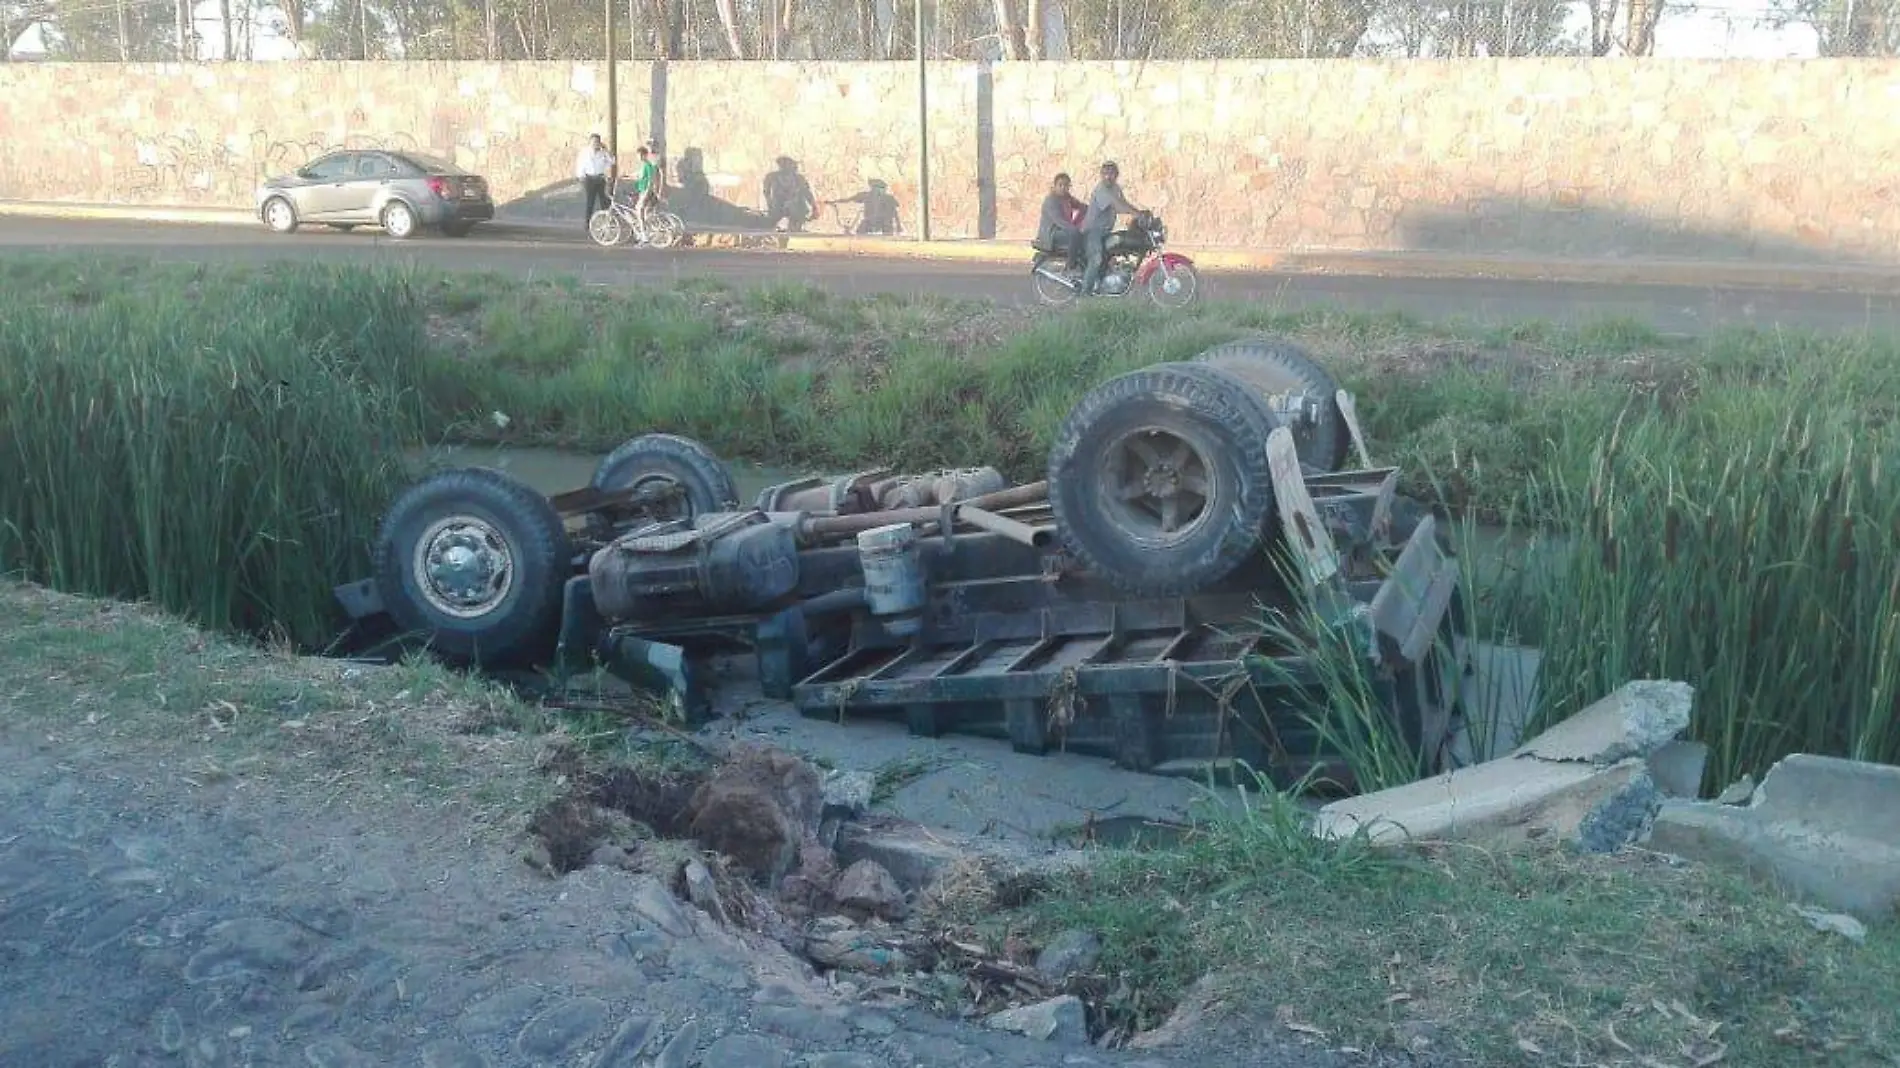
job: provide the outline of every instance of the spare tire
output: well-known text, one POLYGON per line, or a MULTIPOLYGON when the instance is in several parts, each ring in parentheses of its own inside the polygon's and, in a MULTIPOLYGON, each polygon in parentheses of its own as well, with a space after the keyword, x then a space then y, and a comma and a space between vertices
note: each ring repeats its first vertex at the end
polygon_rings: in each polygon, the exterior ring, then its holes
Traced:
POLYGON ((1168 597, 1193 592, 1225 577, 1260 548, 1276 504, 1265 444, 1277 421, 1240 379, 1218 368, 1202 364, 1170 362, 1127 373, 1098 386, 1079 401, 1058 430, 1048 461, 1049 498, 1064 546, 1086 568, 1127 593, 1168 597))
POLYGON ((630 490, 657 483, 669 483, 680 491, 682 507, 655 516, 655 520, 690 519, 701 514, 735 510, 738 505, 738 492, 730 471, 711 450, 697 441, 679 435, 652 433, 629 439, 603 458, 597 466, 590 486, 598 490, 630 490))
POLYGON ((1280 339, 1258 337, 1235 340, 1207 350, 1196 357, 1194 362, 1220 368, 1243 380, 1274 412, 1276 418, 1293 432, 1297 454, 1306 468, 1322 474, 1337 471, 1350 454, 1351 434, 1337 401, 1338 384, 1334 378, 1301 347, 1280 339), (1304 414, 1288 411, 1273 398, 1303 393, 1310 405, 1304 414))
POLYGON ((570 542, 560 516, 545 496, 500 472, 486 468, 459 468, 434 473, 398 496, 386 514, 376 542, 376 579, 387 612, 404 631, 426 636, 432 649, 451 662, 486 667, 530 663, 552 650, 558 636, 565 581, 573 574, 570 542))

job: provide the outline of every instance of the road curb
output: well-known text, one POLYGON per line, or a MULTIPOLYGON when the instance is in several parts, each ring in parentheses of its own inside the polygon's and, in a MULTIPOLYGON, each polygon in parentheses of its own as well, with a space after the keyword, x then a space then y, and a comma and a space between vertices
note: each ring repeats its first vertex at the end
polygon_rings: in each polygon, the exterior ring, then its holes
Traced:
MULTIPOLYGON (((1704 261, 1524 259, 1492 256, 1395 252, 1323 251, 1258 251, 1180 247, 1202 270, 1371 278, 1681 287, 1696 289, 1757 289, 1782 291, 1890 294, 1900 290, 1900 266, 1799 264, 1704 261)), ((802 234, 697 232, 678 248, 682 250, 762 251, 882 260, 903 259, 1025 266, 1033 255, 1026 245, 985 241, 930 241, 802 234)), ((257 225, 256 214, 238 209, 13 201, 0 200, 0 216, 222 225, 257 225)), ((552 238, 565 233, 557 228, 496 219, 485 225, 495 231, 552 238)))

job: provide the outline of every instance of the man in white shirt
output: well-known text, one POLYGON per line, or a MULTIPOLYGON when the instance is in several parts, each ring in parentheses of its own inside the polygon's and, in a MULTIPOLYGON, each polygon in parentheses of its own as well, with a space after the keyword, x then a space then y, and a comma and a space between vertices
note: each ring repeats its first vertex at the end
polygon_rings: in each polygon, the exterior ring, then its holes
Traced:
POLYGON ((596 209, 596 202, 602 210, 610 205, 606 187, 608 179, 615 167, 614 157, 605 147, 598 133, 591 135, 589 144, 583 147, 577 158, 575 172, 586 194, 586 206, 583 223, 585 229, 596 209))

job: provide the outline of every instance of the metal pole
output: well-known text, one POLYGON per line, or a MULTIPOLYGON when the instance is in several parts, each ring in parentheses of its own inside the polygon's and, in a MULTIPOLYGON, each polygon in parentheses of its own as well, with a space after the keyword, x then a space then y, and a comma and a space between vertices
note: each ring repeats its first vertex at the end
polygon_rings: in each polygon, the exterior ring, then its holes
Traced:
POLYGON ((605 49, 607 108, 607 142, 609 150, 615 161, 616 176, 619 156, 618 147, 618 105, 616 49, 615 45, 617 0, 604 0, 605 30, 605 49))
POLYGON ((931 241, 930 203, 930 189, 927 70, 925 44, 925 0, 916 0, 914 32, 918 83, 919 174, 920 178, 918 211, 920 242, 931 241))

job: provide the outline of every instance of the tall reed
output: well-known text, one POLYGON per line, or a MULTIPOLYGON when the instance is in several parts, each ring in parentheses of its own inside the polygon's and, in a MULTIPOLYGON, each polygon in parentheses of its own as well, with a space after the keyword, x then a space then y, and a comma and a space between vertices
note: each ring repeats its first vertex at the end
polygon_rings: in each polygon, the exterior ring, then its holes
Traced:
POLYGON ((305 646, 323 643, 337 631, 331 586, 368 565, 367 536, 402 473, 402 447, 413 441, 420 413, 410 380, 421 346, 421 314, 399 276, 350 278, 293 269, 209 278, 194 296, 129 290, 99 294, 95 302, 0 311, 0 516, 0 569, 70 591, 149 600, 212 628, 255 633, 278 631, 305 646))

